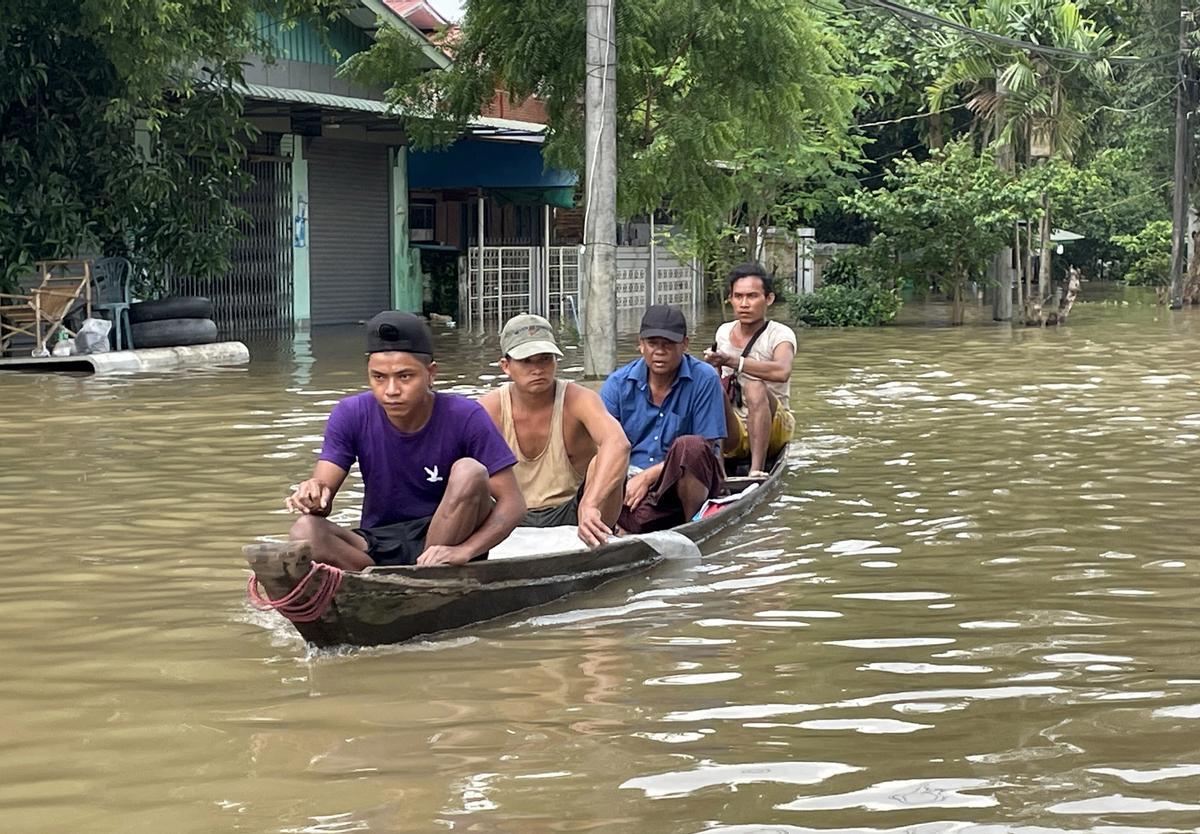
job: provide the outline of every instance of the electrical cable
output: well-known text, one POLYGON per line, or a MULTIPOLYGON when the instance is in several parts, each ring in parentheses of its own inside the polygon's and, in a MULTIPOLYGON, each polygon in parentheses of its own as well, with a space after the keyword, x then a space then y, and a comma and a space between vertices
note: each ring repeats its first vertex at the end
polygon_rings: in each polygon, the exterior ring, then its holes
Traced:
POLYGON ((949 112, 958 109, 966 108, 970 105, 963 103, 942 108, 938 110, 929 111, 900 117, 894 119, 850 125, 851 127, 866 128, 882 126, 894 124, 949 112))
POLYGON ((1128 195, 1107 205, 1094 208, 1080 212, 1075 216, 1081 217, 1100 212, 1132 200, 1151 195, 1162 190, 1167 188, 1171 183, 1164 181, 1157 186, 1146 191, 1132 195, 1128 195))
POLYGON ((1094 54, 1058 47, 1043 45, 982 30, 933 14, 905 6, 892 0, 850 0, 862 6, 871 6, 889 13, 898 18, 902 17, 926 27, 938 27, 950 29, 983 41, 987 41, 1045 56, 1081 60, 1106 60, 1111 63, 1126 64, 1142 64, 1177 58, 1174 51, 1154 56, 1129 56, 1094 54))

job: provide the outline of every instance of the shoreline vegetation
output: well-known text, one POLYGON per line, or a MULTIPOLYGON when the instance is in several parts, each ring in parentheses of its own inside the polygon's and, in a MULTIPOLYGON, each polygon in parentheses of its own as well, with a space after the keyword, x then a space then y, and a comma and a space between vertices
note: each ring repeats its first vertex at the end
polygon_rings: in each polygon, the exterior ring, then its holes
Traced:
MULTIPOLYGON (((1178 211, 1194 202, 1191 168, 1195 135, 1173 142, 1174 113, 1195 110, 1197 33, 1172 4, 1148 0, 1135 13, 1065 0, 1005 0, 968 4, 939 0, 918 10, 885 0, 847 6, 738 0, 708 4, 664 0, 623 6, 617 16, 617 214, 623 220, 658 216, 663 244, 720 275, 733 263, 763 259, 768 230, 813 229, 817 241, 858 245, 846 258, 857 275, 795 308, 811 324, 879 324, 892 319, 896 296, 913 290, 949 299, 961 314, 968 286, 1015 287, 1015 298, 995 292, 993 318, 1043 326, 1065 320, 1076 281, 1119 279, 1156 288, 1161 299, 1174 305, 1200 302, 1200 267, 1183 265, 1187 238, 1178 211)), ((233 0, 215 11, 195 1, 136 7, 114 0, 59 7, 15 0, 0 27, 0 46, 11 81, 0 90, 0 146, 8 148, 0 191, 0 291, 13 291, 37 260, 84 252, 128 257, 136 267, 135 295, 153 297, 166 291, 169 275, 224 279, 248 218, 242 202, 254 179, 243 166, 259 133, 246 115, 240 84, 246 57, 283 58, 277 32, 299 27, 328 43, 345 18, 335 0, 233 0)), ((453 142, 499 93, 514 103, 536 96, 546 111, 545 164, 583 173, 584 12, 554 0, 466 0, 461 23, 417 37, 385 25, 358 51, 332 52, 340 78, 382 89, 414 149, 453 142), (429 49, 448 55, 448 67, 429 70, 429 49)))

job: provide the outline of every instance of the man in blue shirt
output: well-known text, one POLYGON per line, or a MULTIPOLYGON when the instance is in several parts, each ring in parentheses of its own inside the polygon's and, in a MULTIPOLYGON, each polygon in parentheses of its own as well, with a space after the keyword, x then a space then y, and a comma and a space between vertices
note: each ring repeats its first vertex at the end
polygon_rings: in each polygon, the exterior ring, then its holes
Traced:
POLYGON ((689 355, 686 319, 678 308, 656 304, 647 309, 639 330, 639 350, 642 357, 610 374, 600 393, 607 409, 620 423, 631 445, 630 468, 634 473, 627 482, 624 505, 617 526, 631 534, 665 529, 690 520, 708 498, 715 496, 723 483, 723 467, 717 452, 726 434, 723 394, 718 374, 710 365, 689 355))

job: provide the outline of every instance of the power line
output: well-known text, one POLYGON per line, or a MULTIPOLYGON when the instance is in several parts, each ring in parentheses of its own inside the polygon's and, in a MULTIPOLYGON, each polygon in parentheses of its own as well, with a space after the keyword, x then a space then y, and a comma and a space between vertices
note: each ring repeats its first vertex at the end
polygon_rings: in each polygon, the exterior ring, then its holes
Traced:
POLYGON ((851 127, 866 128, 884 126, 927 117, 967 107, 969 105, 963 104, 957 104, 937 110, 919 113, 888 120, 856 124, 851 127))
POLYGON ((1107 205, 1094 208, 1077 213, 1074 217, 1082 217, 1104 211, 1126 202, 1137 199, 1157 193, 1168 187, 1171 184, 1165 180, 1158 185, 1150 189, 1143 192, 1126 196, 1107 205))
POLYGON ((1046 56, 1078 60, 1106 60, 1112 63, 1127 64, 1141 64, 1176 58, 1175 52, 1148 57, 1092 54, 1064 48, 1043 45, 982 30, 933 14, 905 6, 892 0, 849 0, 860 5, 871 6, 889 13, 898 18, 904 18, 927 26, 946 28, 978 39, 1046 56))
POLYGON ((1144 104, 1131 108, 1119 108, 1106 105, 1102 105, 1098 107, 1090 114, 1085 118, 1089 119, 1097 115, 1102 111, 1106 111, 1123 114, 1128 114, 1138 112, 1149 108, 1160 103, 1169 97, 1175 94, 1182 84, 1182 82, 1176 81, 1168 91, 1152 100, 1144 104))

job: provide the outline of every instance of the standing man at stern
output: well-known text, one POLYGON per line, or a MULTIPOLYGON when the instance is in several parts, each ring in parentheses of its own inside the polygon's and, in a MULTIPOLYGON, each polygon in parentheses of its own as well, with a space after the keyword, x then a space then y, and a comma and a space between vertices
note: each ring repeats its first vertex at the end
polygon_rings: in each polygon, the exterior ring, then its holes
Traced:
POLYGON ((532 527, 577 526, 580 539, 591 548, 605 543, 616 524, 621 507, 630 446, 619 424, 610 416, 596 391, 556 378, 558 359, 562 357, 549 321, 537 315, 523 314, 511 318, 502 328, 500 367, 512 380, 479 400, 518 459, 514 471, 529 510, 519 525, 532 527))
POLYGON ((644 313, 639 332, 640 358, 610 374, 600 392, 607 409, 620 423, 631 444, 630 472, 618 527, 630 533, 640 533, 664 529, 690 520, 708 498, 715 496, 723 483, 723 466, 717 454, 726 431, 719 377, 712 367, 688 354, 687 324, 681 309, 665 305, 653 305, 644 313))
POLYGON ((460 565, 481 557, 511 533, 526 509, 512 469, 516 459, 479 404, 461 396, 433 392, 432 384, 436 371, 430 334, 423 320, 409 313, 384 311, 367 324, 367 371, 371 390, 339 401, 329 418, 319 459, 311 478, 301 483, 286 501, 287 508, 301 514, 289 533, 292 540, 310 540, 314 558, 351 571, 375 565, 460 565), (361 528, 347 529, 327 520, 334 498, 356 460, 365 483, 361 528))
POLYGON ((795 421, 789 407, 790 376, 797 345, 796 336, 792 329, 776 321, 766 320, 768 309, 774 302, 773 280, 759 263, 746 263, 734 268, 728 277, 729 299, 736 320, 718 327, 713 348, 705 352, 705 360, 720 371, 730 382, 724 402, 727 437, 724 443, 724 457, 728 460, 749 460, 750 476, 764 477, 767 457, 777 455, 793 436, 795 421))

